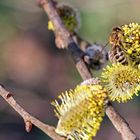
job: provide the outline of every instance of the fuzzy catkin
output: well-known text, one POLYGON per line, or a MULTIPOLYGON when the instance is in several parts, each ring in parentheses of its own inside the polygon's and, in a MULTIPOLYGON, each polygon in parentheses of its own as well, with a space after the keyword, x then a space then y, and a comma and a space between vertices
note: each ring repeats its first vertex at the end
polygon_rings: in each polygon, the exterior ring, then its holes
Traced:
POLYGON ((125 66, 121 64, 117 63, 118 64, 112 64, 111 66, 107 66, 102 73, 102 81, 104 85, 108 91, 108 95, 110 99, 110 100, 115 101, 122 102, 126 102, 131 99, 132 99, 134 95, 138 95, 138 91, 140 90, 140 71, 137 69, 131 66, 125 66))
POLYGON ((92 140, 92 137, 95 136, 100 127, 100 125, 103 119, 104 113, 105 100, 107 96, 107 93, 105 88, 104 88, 100 85, 79 85, 81 86, 77 86, 74 90, 67 91, 69 92, 62 93, 59 97, 61 101, 61 104, 58 104, 57 100, 52 103, 55 107, 55 112, 57 116, 59 119, 56 131, 59 134, 67 137, 67 139, 76 140, 92 140))

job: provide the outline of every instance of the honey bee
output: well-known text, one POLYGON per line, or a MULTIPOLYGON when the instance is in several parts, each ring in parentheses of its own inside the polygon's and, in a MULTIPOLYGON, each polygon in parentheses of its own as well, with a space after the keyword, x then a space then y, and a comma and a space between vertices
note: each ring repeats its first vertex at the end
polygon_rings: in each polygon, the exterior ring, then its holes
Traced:
POLYGON ((128 64, 128 60, 126 55, 125 52, 122 47, 123 45, 123 38, 124 34, 121 28, 120 27, 116 27, 114 28, 113 28, 112 32, 109 38, 109 43, 111 44, 112 48, 110 52, 109 53, 109 58, 111 62, 115 63, 119 62, 118 63, 124 64, 122 65, 126 65, 128 64))

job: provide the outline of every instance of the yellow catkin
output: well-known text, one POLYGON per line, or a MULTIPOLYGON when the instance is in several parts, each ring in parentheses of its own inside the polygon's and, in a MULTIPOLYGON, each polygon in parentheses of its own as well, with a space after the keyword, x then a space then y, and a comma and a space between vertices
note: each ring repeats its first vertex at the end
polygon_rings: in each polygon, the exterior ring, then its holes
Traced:
POLYGON ((140 25, 137 23, 131 23, 127 25, 125 25, 118 27, 113 28, 112 32, 109 38, 109 43, 111 44, 112 48, 111 53, 112 59, 114 62, 118 62, 124 65, 130 65, 136 68, 139 68, 140 66, 140 25))
POLYGON ((119 64, 114 64, 110 66, 107 66, 104 70, 102 74, 102 80, 105 86, 108 90, 108 92, 110 100, 115 101, 115 100, 119 102, 126 102, 134 97, 132 96, 134 95, 138 95, 138 91, 140 90, 140 74, 139 70, 134 68, 130 66, 126 66, 119 64))
POLYGON ((92 140, 93 135, 95 137, 98 130, 103 119, 104 113, 105 100, 107 96, 107 92, 105 88, 104 88, 100 85, 82 85, 78 86, 73 90, 63 93, 59 96, 60 101, 61 99, 61 104, 59 104, 56 100, 52 103, 55 107, 55 113, 56 115, 59 119, 58 124, 56 129, 56 133, 66 137, 71 140, 92 140))
POLYGON ((131 63, 135 66, 139 65, 140 61, 140 25, 137 23, 129 23, 131 24, 122 26, 122 30, 124 34, 123 42, 122 43, 122 47, 127 55, 128 55, 131 62, 131 63))

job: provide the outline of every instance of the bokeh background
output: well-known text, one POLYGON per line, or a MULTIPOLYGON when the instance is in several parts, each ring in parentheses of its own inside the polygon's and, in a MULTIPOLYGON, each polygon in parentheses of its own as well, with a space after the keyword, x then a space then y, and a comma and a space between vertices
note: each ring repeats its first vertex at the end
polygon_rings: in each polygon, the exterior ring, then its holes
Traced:
MULTIPOLYGON (((7 89, 13 93, 17 101, 21 105, 29 112, 36 117, 45 122, 52 125, 57 125, 57 119, 54 115, 53 108, 49 103, 56 98, 59 93, 67 89, 73 88, 77 84, 81 82, 81 79, 68 53, 64 50, 58 50, 55 46, 53 33, 47 29, 47 17, 43 10, 38 7, 36 0, 0 0, 0 83, 4 85, 7 89)), ((78 32, 82 37, 91 42, 95 42, 105 44, 107 43, 109 34, 112 28, 114 27, 132 22, 136 22, 140 23, 140 7, 139 9, 140 0, 68 0, 58 1, 71 4, 79 11, 81 19, 81 27, 78 32)), ((0 140, 51 140, 47 136, 38 129, 34 127, 30 133, 25 132, 23 120, 1 97, 0 99, 0 140)), ((129 123, 132 128, 140 138, 140 128, 139 130, 140 122, 140 96, 125 104, 121 104, 115 103, 116 108, 129 123)), ((120 136, 106 116, 100 130, 94 140, 121 140, 120 136)), ((96 71, 94 71, 95 75, 96 71)))

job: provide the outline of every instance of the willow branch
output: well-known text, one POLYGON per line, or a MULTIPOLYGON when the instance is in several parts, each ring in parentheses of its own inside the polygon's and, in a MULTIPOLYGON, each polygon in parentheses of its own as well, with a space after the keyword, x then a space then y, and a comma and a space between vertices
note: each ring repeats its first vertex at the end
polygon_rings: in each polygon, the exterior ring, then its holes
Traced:
POLYGON ((25 123, 25 127, 27 132, 31 131, 32 125, 32 124, 39 128, 40 129, 46 134, 52 138, 52 139, 57 140, 64 140, 66 139, 60 136, 55 133, 55 128, 52 126, 46 124, 42 122, 36 118, 31 115, 22 108, 16 101, 13 97, 11 93, 7 91, 1 86, 0 87, 0 96, 2 96, 9 105, 22 117, 25 123))
MULTIPOLYGON (((57 12, 56 13, 56 8, 52 0, 39 0, 39 3, 40 5, 44 10, 55 27, 57 34, 55 32, 55 35, 59 34, 60 35, 61 35, 62 40, 67 47, 68 45, 68 48, 67 48, 71 54, 73 59, 74 59, 76 66, 77 69, 79 73, 83 79, 84 80, 91 78, 92 78, 92 76, 90 72, 84 62, 82 58, 82 54, 79 48, 76 43, 75 43, 70 35, 70 34, 66 29, 61 20, 57 12)), ((107 107, 106 108, 106 115, 107 115, 114 126, 121 135, 123 140, 134 140, 138 139, 135 134, 132 130, 128 124, 125 119, 123 119, 110 103, 109 103, 107 107)))
POLYGON ((131 129, 129 125, 126 121, 115 109, 109 101, 107 108, 106 109, 106 113, 109 118, 113 124, 114 126, 118 131, 121 135, 123 140, 139 140, 139 138, 137 138, 135 134, 132 129, 131 129))
POLYGON ((80 48, 78 47, 77 46, 73 39, 72 39, 71 35, 67 30, 62 22, 62 21, 59 16, 56 10, 54 2, 51 0, 39 0, 39 4, 44 10, 47 14, 49 18, 52 22, 55 28, 55 32, 56 38, 60 37, 62 41, 65 45, 63 46, 68 46, 68 49, 71 54, 73 58, 77 69, 81 76, 84 80, 91 78, 92 76, 87 67, 86 67, 84 62, 82 58, 84 54, 80 48))

